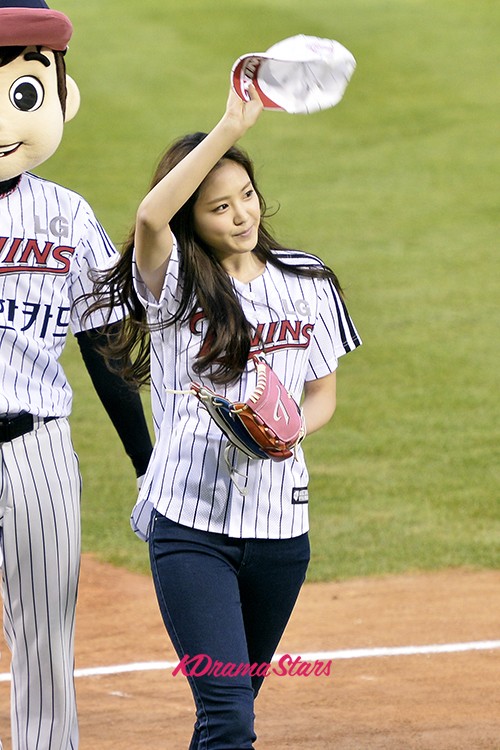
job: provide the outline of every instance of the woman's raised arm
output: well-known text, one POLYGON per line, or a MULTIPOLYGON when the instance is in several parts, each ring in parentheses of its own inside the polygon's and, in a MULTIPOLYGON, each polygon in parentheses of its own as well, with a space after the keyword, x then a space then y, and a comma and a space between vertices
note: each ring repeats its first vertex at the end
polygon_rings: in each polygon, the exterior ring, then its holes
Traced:
POLYGON ((143 280, 152 293, 158 298, 160 294, 166 269, 172 248, 172 238, 169 225, 172 218, 199 186, 211 170, 223 156, 255 123, 259 117, 263 108, 262 103, 253 85, 249 89, 250 101, 243 101, 234 91, 230 91, 224 115, 203 141, 178 164, 148 193, 139 206, 136 218, 135 241, 136 261, 143 280))

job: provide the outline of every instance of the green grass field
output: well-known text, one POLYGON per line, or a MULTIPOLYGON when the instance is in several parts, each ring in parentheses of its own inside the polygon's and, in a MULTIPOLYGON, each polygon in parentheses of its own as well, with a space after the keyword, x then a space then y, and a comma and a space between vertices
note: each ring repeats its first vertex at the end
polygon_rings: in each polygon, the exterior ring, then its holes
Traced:
MULTIPOLYGON (((500 5, 490 0, 269 0, 241 5, 230 0, 174 2, 114 0, 63 0, 52 5, 69 14, 76 29, 66 61, 82 92, 82 105, 57 154, 37 171, 84 194, 117 244, 123 240, 161 152, 175 136, 194 130, 210 129, 223 111, 231 65, 241 53, 264 50, 283 37, 304 33, 338 39, 353 52, 359 65, 341 105, 309 117, 267 112, 242 143, 253 155, 269 205, 281 208, 272 223, 281 241, 319 254, 335 268, 346 290, 349 306, 365 345, 340 364, 338 412, 329 427, 306 442, 310 467, 313 558, 310 577, 315 580, 453 566, 500 567, 499 520, 498 277, 500 90, 498 86, 500 5)), ((147 570, 147 549, 129 530, 128 515, 135 498, 134 476, 120 444, 97 401, 72 341, 63 358, 75 392, 73 431, 84 477, 83 546, 109 561, 138 570, 147 570)))

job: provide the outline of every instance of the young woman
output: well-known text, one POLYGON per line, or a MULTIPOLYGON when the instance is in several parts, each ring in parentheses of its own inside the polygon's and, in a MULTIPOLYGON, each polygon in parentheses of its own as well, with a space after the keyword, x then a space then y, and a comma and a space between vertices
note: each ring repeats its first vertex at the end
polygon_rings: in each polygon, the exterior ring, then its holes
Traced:
POLYGON ((169 149, 158 168, 152 188, 139 207, 135 229, 118 267, 101 281, 100 292, 114 303, 126 301, 130 314, 128 327, 114 344, 114 355, 136 352, 135 367, 130 374, 138 383, 151 379, 156 445, 131 522, 139 537, 149 540, 152 572, 163 620, 192 688, 197 717, 190 750, 246 750, 254 746, 254 701, 298 596, 309 561, 307 471, 302 450, 283 462, 249 459, 236 449, 229 450, 229 466, 224 458, 227 440, 189 389, 193 379, 237 402, 243 400, 256 387, 252 353, 262 353, 297 402, 301 402, 308 435, 328 423, 336 405, 335 373, 338 358, 361 344, 343 301, 335 274, 313 255, 281 248, 264 226, 265 203, 257 187, 252 165, 245 153, 234 145, 258 119, 263 107, 253 87, 247 103, 230 93, 224 116, 208 135, 199 133, 180 139, 169 149))

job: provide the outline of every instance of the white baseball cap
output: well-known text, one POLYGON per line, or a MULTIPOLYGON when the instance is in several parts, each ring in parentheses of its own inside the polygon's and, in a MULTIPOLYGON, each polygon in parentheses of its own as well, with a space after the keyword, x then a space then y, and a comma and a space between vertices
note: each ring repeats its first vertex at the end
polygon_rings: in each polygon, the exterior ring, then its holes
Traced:
POLYGON ((297 35, 280 41, 262 53, 250 53, 242 56, 234 63, 231 73, 231 83, 237 94, 244 100, 248 100, 248 85, 253 82, 266 110, 284 110, 289 113, 309 113, 335 106, 342 98, 356 66, 355 58, 346 48, 337 41, 306 35, 297 35))

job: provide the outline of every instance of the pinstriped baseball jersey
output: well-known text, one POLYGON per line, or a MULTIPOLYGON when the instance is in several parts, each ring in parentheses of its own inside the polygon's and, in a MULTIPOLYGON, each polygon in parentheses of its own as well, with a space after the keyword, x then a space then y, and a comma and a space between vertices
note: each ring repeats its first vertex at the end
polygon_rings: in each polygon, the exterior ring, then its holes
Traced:
MULTIPOLYGON (((192 380, 201 381, 192 368, 207 333, 207 327, 201 310, 188 322, 157 329, 164 319, 170 317, 179 303, 180 289, 178 248, 175 243, 158 303, 144 285, 134 266, 135 284, 151 325, 151 372, 153 417, 157 441, 132 518, 132 527, 141 538, 147 539, 151 512, 153 507, 172 520, 187 526, 240 538, 290 538, 308 531, 308 474, 302 450, 297 450, 297 456, 282 462, 251 460, 235 449, 228 452, 234 473, 223 459, 227 440, 194 396, 171 392, 189 389, 192 380)), ((291 266, 291 273, 285 273, 268 263, 262 275, 249 283, 233 282, 245 315, 255 329, 254 350, 264 351, 267 360, 293 397, 299 403, 305 382, 326 376, 336 369, 339 357, 357 347, 361 341, 342 300, 330 280, 299 277, 293 273, 293 265, 321 265, 316 257, 301 252, 279 251, 279 258, 291 266)), ((250 361, 247 369, 236 384, 220 387, 203 378, 203 383, 232 401, 243 401, 256 387, 256 373, 250 361)))
POLYGON ((70 413, 72 393, 58 359, 62 351, 68 331, 76 332, 97 327, 104 322, 100 314, 95 315, 83 325, 81 303, 74 305, 75 300, 82 294, 92 291, 92 283, 88 276, 88 270, 107 267, 116 261, 117 253, 89 206, 79 195, 65 188, 26 172, 21 178, 19 185, 9 194, 0 199, 0 415, 14 415, 26 411, 38 416, 66 416, 70 413))

